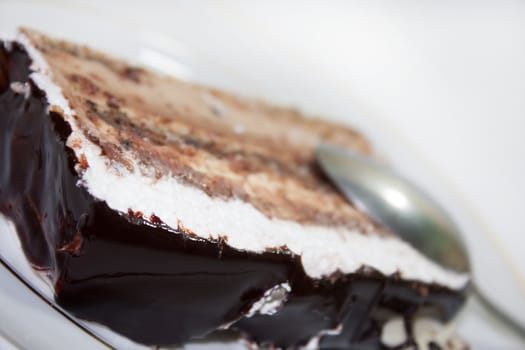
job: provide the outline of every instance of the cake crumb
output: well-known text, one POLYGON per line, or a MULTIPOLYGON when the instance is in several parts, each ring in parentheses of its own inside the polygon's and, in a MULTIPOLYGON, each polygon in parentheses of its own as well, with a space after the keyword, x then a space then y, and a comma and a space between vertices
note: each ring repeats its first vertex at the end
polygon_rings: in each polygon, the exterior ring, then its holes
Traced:
POLYGON ((140 68, 132 67, 130 66, 126 66, 121 72, 121 76, 138 84, 141 82, 141 77, 140 77, 143 72, 144 71, 140 68))
POLYGON ((163 223, 161 219, 156 215, 155 214, 151 214, 150 218, 150 222, 154 224, 159 225, 163 223))
POLYGON ((82 91, 83 91, 88 95, 96 95, 99 91, 99 87, 96 85, 89 79, 83 76, 76 74, 71 74, 69 77, 72 82, 78 84, 78 85, 82 91))
POLYGON ((29 84, 27 83, 16 82, 12 82, 10 85, 11 90, 18 94, 23 94, 26 99, 28 98, 31 92, 31 89, 29 84))
POLYGON ((65 252, 69 253, 74 256, 79 256, 81 252, 82 242, 83 241, 81 232, 77 231, 72 241, 57 249, 57 251, 61 252, 65 252))
POLYGON ((82 170, 86 170, 89 166, 89 164, 85 155, 86 154, 81 154, 79 157, 79 163, 82 170))

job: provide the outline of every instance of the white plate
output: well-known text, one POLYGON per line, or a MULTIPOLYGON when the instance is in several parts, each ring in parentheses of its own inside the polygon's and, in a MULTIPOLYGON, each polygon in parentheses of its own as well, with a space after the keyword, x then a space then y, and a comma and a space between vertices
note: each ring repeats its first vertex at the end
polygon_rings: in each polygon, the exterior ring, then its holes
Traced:
MULTIPOLYGON (((494 243, 482 234, 486 228, 476 220, 468 203, 451 191, 416 150, 410 147, 403 136, 385 120, 360 117, 350 112, 348 84, 334 79, 325 79, 324 71, 315 65, 315 57, 298 57, 276 37, 260 41, 258 24, 236 18, 242 25, 243 31, 239 32, 224 24, 231 21, 227 9, 218 6, 213 11, 203 6, 192 6, 184 2, 170 7, 173 30, 156 31, 143 24, 139 24, 125 10, 116 22, 114 18, 119 6, 113 6, 114 12, 99 12, 86 5, 51 2, 47 4, 15 1, 0 3, 0 32, 13 32, 18 25, 29 26, 59 36, 88 44, 136 63, 154 68, 181 78, 213 85, 248 95, 265 98, 274 101, 288 103, 351 123, 366 131, 378 148, 399 168, 434 194, 449 207, 464 231, 471 250, 480 285, 487 287, 490 295, 503 300, 502 307, 525 311, 525 300, 504 259, 494 252, 494 243)), ((61 313, 32 292, 0 264, 0 336, 0 348, 55 349, 104 349, 103 345, 61 313)), ((521 349, 525 346, 483 312, 475 301, 471 301, 459 320, 459 331, 475 349, 521 349)), ((187 345, 188 349, 232 348, 233 344, 214 344, 187 345)), ((0 247, 4 259, 13 261, 17 257, 9 256, 4 243, 0 247)), ((5 243, 6 225, 0 227, 0 238, 5 243)), ((28 275, 33 272, 27 268, 24 273, 28 275)))

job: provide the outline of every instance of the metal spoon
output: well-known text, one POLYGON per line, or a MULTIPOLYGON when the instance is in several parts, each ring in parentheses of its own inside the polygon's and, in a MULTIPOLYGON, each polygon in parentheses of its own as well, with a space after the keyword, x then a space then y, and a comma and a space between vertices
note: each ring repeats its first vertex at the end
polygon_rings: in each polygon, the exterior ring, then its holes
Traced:
MULTIPOLYGON (((431 260, 448 269, 464 273, 471 273, 468 252, 461 238, 461 232, 451 218, 439 204, 424 191, 409 181, 391 168, 371 158, 363 156, 349 150, 326 144, 321 144, 316 149, 316 158, 318 163, 329 178, 354 206, 379 224, 387 228, 409 243, 416 249, 431 260)), ((472 291, 489 311, 508 327, 525 339, 525 327, 508 315, 485 296, 472 280, 472 291)))

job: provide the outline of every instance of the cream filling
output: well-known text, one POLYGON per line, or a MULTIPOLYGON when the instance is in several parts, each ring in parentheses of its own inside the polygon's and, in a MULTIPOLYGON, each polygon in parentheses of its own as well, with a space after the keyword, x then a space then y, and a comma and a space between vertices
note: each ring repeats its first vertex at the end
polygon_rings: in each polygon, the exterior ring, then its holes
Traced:
MULTIPOLYGON (((259 253, 267 249, 286 245, 291 252, 300 256, 305 271, 311 278, 320 278, 336 272, 352 273, 364 266, 372 267, 387 276, 398 272, 405 279, 437 284, 454 289, 462 289, 468 282, 470 276, 445 269, 429 260, 406 243, 394 237, 383 237, 373 232, 364 234, 356 230, 315 225, 309 225, 267 217, 250 204, 237 199, 225 200, 212 198, 202 191, 192 186, 183 184, 173 176, 165 176, 159 179, 142 175, 149 172, 153 173, 153 169, 143 169, 132 172, 114 165, 102 155, 101 149, 86 138, 73 117, 74 112, 58 86, 53 82, 50 70, 45 60, 24 35, 19 34, 16 40, 24 45, 33 61, 31 77, 38 87, 46 92, 49 104, 63 110, 64 118, 71 125, 72 133, 66 142, 70 146, 74 142, 81 141, 81 148, 72 148, 77 156, 84 155, 89 165, 88 169, 81 175, 80 185, 85 187, 94 197, 105 201, 111 209, 122 212, 140 211, 147 217, 154 214, 170 227, 176 228, 180 225, 205 239, 218 239, 226 236, 228 245, 237 249, 259 253)), ((136 163, 134 169, 140 169, 136 163)))
MULTIPOLYGON (((431 350, 431 344, 435 344, 444 349, 453 350, 458 350, 466 348, 465 344, 456 334, 454 330, 454 323, 451 322, 446 324, 441 323, 433 319, 423 317, 414 319, 413 330, 413 336, 417 345, 417 349, 424 350, 431 350)), ((386 346, 391 347, 395 347, 404 343, 407 339, 407 335, 405 329, 404 322, 401 317, 396 317, 387 322, 383 327, 381 337, 381 343, 386 346)))
POLYGON ((300 349, 303 350, 314 350, 319 349, 320 342, 322 337, 326 335, 339 335, 343 329, 342 324, 339 325, 339 326, 334 329, 329 329, 320 331, 317 335, 310 339, 308 343, 300 349))
POLYGON ((268 315, 272 315, 276 313, 282 306, 286 302, 288 293, 292 290, 288 282, 286 282, 275 286, 266 291, 262 297, 252 305, 245 317, 251 317, 257 314, 268 315))

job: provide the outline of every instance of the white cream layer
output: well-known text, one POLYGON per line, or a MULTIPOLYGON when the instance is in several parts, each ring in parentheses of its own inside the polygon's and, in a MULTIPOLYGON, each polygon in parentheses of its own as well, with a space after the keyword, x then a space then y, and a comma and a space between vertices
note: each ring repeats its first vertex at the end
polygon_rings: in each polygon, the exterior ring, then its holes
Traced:
POLYGON ((319 278, 335 272, 352 273, 364 266, 369 266, 388 276, 397 272, 405 279, 438 284, 454 289, 460 289, 468 283, 469 275, 456 273, 442 268, 419 253, 408 244, 394 237, 382 237, 373 233, 366 235, 354 230, 314 225, 308 225, 267 217, 250 204, 237 199, 225 200, 210 197, 201 190, 183 183, 169 175, 156 180, 152 177, 143 176, 140 171, 130 172, 122 167, 115 167, 103 156, 99 147, 89 141, 80 130, 73 116, 74 112, 58 86, 53 82, 50 70, 45 60, 24 35, 19 34, 16 40, 24 45, 33 61, 31 77, 40 89, 45 90, 50 105, 60 107, 64 112, 64 117, 71 126, 73 132, 68 139, 68 146, 75 140, 81 140, 82 148, 73 148, 77 156, 84 154, 90 167, 82 174, 81 183, 94 197, 107 202, 108 206, 114 210, 125 212, 129 209, 142 212, 147 217, 154 214, 170 227, 177 228, 179 224, 205 239, 227 236, 227 243, 234 248, 254 252, 263 252, 268 248, 286 245, 293 253, 300 255, 305 272, 312 278, 319 278))

